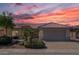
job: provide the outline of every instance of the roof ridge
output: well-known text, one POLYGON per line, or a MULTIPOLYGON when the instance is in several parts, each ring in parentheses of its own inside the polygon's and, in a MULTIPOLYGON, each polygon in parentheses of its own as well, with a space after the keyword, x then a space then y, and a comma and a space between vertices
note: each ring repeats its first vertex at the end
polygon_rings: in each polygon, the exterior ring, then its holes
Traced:
POLYGON ((38 27, 39 28, 45 26, 49 24, 55 24, 63 26, 68 26, 66 25, 65 25, 53 22, 48 22, 50 23, 46 23, 38 27))
POLYGON ((46 23, 44 24, 39 26, 38 28, 39 28, 46 25, 50 24, 51 23, 46 23))

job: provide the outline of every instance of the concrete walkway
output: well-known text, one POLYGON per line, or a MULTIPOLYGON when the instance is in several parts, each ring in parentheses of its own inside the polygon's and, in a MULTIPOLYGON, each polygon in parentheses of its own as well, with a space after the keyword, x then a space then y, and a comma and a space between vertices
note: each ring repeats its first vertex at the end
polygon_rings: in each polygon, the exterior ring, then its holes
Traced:
POLYGON ((60 53, 60 55, 65 54, 69 54, 67 55, 74 54, 72 55, 77 54, 79 54, 79 42, 46 42, 46 44, 48 48, 46 49, 24 49, 26 48, 22 49, 0 49, 0 54, 10 54, 8 55, 12 54, 16 55, 17 54, 23 54, 27 55, 31 54, 32 56, 32 54, 37 55, 38 54, 47 55, 51 54, 55 55, 59 55, 60 53))

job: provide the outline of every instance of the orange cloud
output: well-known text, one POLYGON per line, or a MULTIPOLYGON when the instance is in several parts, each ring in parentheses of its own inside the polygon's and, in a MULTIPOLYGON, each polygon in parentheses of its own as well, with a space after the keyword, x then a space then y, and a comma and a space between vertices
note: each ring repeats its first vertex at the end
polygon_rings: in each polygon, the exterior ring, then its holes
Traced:
POLYGON ((54 22, 66 24, 73 25, 79 25, 79 21, 76 19, 79 19, 79 8, 75 7, 77 8, 65 9, 64 9, 60 11, 55 12, 57 11, 53 12, 53 11, 49 13, 37 15, 33 16, 34 18, 35 19, 28 20, 20 20, 21 23, 23 21, 24 23, 28 22, 35 23, 41 23, 54 22), (73 21, 73 22, 72 23, 72 21, 73 21))

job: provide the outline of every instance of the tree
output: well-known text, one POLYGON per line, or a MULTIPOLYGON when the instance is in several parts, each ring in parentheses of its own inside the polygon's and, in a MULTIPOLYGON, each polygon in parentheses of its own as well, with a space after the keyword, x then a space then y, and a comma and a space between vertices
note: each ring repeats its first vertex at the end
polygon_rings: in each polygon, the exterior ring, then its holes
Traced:
POLYGON ((25 36, 24 45, 26 48, 32 48, 37 49, 46 48, 46 46, 43 40, 41 40, 37 38, 33 38, 33 29, 31 28, 27 28, 23 30, 26 30, 24 31, 25 35, 23 36, 25 36))
POLYGON ((9 28, 13 28, 13 24, 14 25, 12 20, 13 18, 14 17, 10 16, 11 14, 7 12, 3 12, 0 16, 0 27, 6 28, 5 29, 6 34, 7 36, 7 29, 9 28))
POLYGON ((30 43, 31 45, 32 43, 33 36, 32 38, 33 34, 33 30, 29 25, 29 27, 24 29, 24 33, 25 41, 29 41, 30 43))

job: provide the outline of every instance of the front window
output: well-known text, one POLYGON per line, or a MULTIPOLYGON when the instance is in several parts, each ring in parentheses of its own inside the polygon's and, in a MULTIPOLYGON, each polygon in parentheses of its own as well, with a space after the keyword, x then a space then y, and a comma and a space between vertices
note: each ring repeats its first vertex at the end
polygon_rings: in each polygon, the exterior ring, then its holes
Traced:
POLYGON ((19 32, 17 31, 12 31, 12 36, 18 36, 19 32))
POLYGON ((76 31, 76 38, 79 39, 79 31, 76 31))

